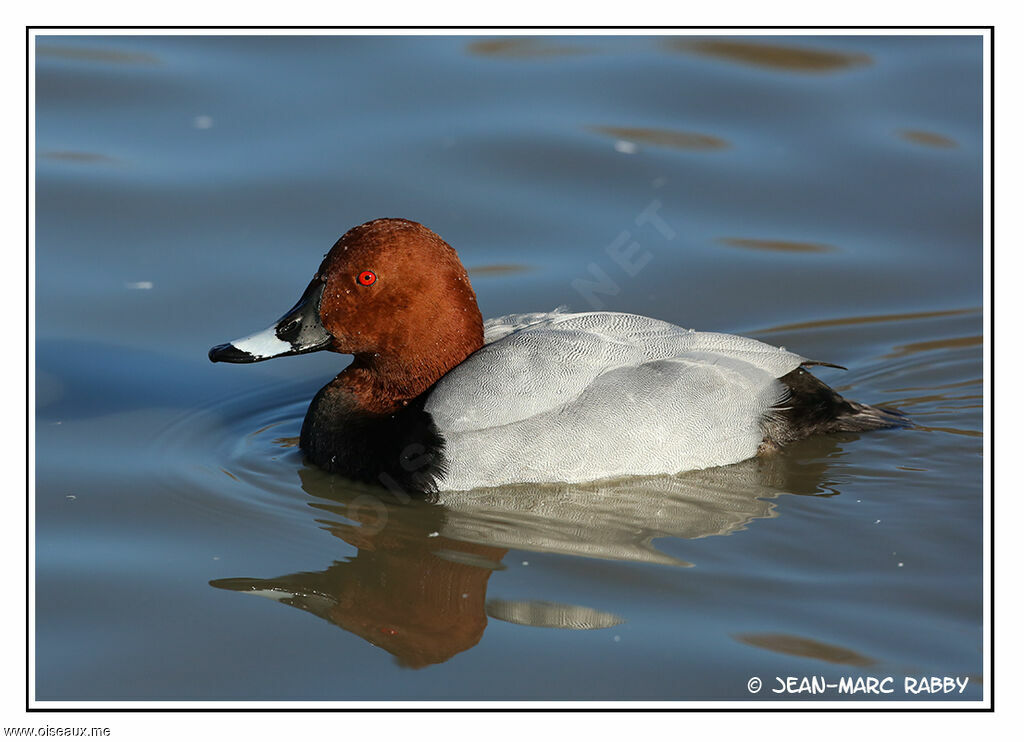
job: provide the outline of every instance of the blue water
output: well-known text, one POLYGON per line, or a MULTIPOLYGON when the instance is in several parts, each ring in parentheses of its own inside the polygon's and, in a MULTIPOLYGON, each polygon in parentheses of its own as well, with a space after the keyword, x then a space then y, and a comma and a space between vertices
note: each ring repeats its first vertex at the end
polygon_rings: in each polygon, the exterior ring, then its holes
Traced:
POLYGON ((736 37, 731 39, 632 37, 41 37, 36 42, 36 698, 40 700, 691 699, 773 700, 774 676, 894 676, 900 700, 905 676, 968 676, 962 699, 982 697, 982 42, 976 37, 736 37), (650 315, 688 327, 746 334, 849 369, 818 374, 852 399, 902 408, 916 423, 911 429, 810 439, 769 460, 671 477, 570 488, 515 488, 422 504, 359 508, 363 491, 305 465, 293 444, 308 400, 346 361, 330 353, 241 367, 209 364, 207 348, 264 327, 294 303, 330 245, 349 227, 381 215, 422 221, 454 246, 468 268, 485 317, 520 311, 608 309, 650 315), (766 690, 748 692, 751 676, 764 679, 766 690))

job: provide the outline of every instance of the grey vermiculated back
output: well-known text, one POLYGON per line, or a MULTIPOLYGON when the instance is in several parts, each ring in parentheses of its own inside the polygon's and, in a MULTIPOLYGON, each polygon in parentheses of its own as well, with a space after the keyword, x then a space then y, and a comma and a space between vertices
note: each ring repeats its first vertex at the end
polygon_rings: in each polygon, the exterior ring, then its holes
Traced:
POLYGON ((726 334, 697 332, 643 316, 604 312, 570 314, 556 312, 506 316, 487 321, 484 346, 441 379, 425 406, 446 441, 447 473, 438 484, 442 490, 463 490, 511 482, 578 482, 626 474, 660 474, 734 463, 755 455, 762 438, 761 418, 785 393, 777 378, 798 367, 805 358, 751 339, 726 334))

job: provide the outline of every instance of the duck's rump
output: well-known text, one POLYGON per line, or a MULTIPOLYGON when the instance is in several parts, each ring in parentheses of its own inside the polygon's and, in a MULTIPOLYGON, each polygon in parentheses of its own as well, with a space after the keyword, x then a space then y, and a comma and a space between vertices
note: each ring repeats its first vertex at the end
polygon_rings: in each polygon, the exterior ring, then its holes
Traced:
POLYGON ((860 432, 909 425, 910 421, 902 412, 852 401, 844 398, 801 366, 778 379, 785 388, 784 397, 772 407, 762 422, 764 440, 759 452, 766 452, 797 440, 820 434, 842 432, 860 432))

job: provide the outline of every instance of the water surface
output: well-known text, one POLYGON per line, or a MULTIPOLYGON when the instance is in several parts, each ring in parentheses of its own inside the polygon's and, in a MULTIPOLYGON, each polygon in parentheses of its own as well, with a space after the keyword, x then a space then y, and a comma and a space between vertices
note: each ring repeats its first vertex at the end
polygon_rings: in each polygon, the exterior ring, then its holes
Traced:
POLYGON ((36 697, 40 700, 770 699, 746 690, 751 676, 896 676, 899 700, 904 676, 970 676, 964 699, 982 694, 982 367, 981 40, 967 37, 504 38, 498 37, 53 37, 37 40, 36 449, 36 697), (241 368, 208 363, 207 348, 265 326, 294 302, 331 244, 346 228, 381 215, 423 221, 453 245, 468 265, 484 316, 567 307, 636 312, 690 327, 746 334, 849 369, 818 374, 847 397, 906 410, 913 428, 806 440, 771 458, 700 472, 570 487, 519 487, 449 495, 436 504, 402 503, 306 466, 294 444, 308 400, 348 359, 319 353, 241 368))

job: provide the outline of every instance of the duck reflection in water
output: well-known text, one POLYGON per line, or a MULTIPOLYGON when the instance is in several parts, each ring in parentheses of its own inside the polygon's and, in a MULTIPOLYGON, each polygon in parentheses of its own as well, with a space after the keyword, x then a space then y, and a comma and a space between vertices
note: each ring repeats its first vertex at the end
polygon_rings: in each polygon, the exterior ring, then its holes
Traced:
POLYGON ((490 617, 519 624, 570 629, 600 629, 620 624, 626 619, 595 608, 542 601, 512 601, 487 598, 488 581, 511 549, 683 567, 694 566, 654 547, 653 540, 664 537, 691 539, 734 533, 756 519, 777 517, 775 497, 779 494, 830 496, 837 493, 832 483, 825 481, 827 464, 840 441, 855 438, 850 434, 803 441, 786 455, 748 460, 734 465, 676 475, 569 485, 517 486, 462 493, 445 493, 436 504, 400 498, 381 490, 371 490, 309 466, 299 471, 303 490, 317 499, 309 504, 323 515, 317 519, 322 527, 359 551, 351 560, 336 562, 321 572, 302 572, 269 579, 243 577, 213 580, 213 587, 267 597, 314 614, 393 654, 403 666, 417 668, 444 662, 479 643, 490 617))
MULTIPOLYGON (((394 654, 403 665, 416 668, 441 662, 479 643, 487 622, 485 607, 487 582, 508 549, 457 541, 437 533, 444 526, 442 509, 416 502, 404 507, 385 493, 378 502, 380 507, 363 506, 355 493, 337 503, 313 503, 328 514, 356 521, 354 525, 330 518, 319 520, 326 530, 359 550, 351 561, 338 561, 322 572, 303 572, 270 579, 228 579, 212 581, 212 586, 262 595, 310 612, 394 654), (405 510, 416 511, 414 517, 406 517, 405 510)), ((301 472, 306 491, 323 490, 322 483, 311 487, 309 481, 321 472, 310 469, 301 472)))

